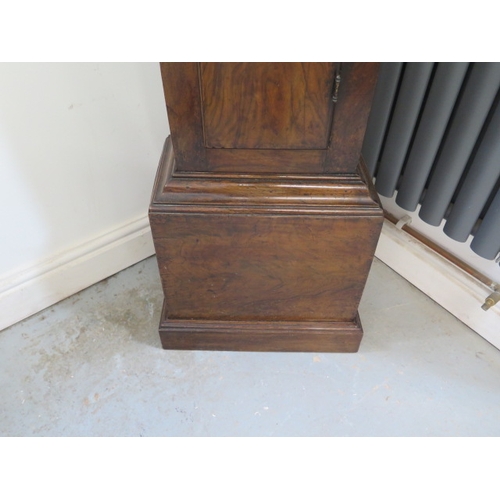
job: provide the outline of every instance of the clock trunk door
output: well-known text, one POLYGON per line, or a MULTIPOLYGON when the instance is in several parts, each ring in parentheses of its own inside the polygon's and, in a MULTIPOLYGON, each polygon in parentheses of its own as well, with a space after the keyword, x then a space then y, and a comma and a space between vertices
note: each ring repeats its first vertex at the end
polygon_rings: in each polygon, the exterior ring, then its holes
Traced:
POLYGON ((200 82, 202 98, 203 123, 205 148, 241 149, 327 149, 333 110, 332 91, 334 83, 335 63, 281 63, 277 64, 255 63, 200 63, 200 82))
MULTIPOLYGON (((337 140, 334 125, 340 102, 335 102, 344 95, 338 91, 342 67, 341 63, 162 63, 161 67, 176 162, 176 172, 265 173, 322 173, 339 170, 334 167, 336 154, 331 153, 337 140)), ((344 171, 354 171, 356 165, 346 165, 343 158, 344 171)))

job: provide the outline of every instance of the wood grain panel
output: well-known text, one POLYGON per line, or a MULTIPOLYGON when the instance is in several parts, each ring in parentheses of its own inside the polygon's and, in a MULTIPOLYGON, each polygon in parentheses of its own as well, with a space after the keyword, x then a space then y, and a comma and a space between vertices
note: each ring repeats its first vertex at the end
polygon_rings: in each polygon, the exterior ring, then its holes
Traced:
POLYGON ((258 321, 350 321, 354 319, 371 262, 380 226, 379 222, 369 218, 359 217, 268 216, 181 214, 177 213, 168 215, 152 214, 152 227, 165 295, 168 319, 179 319, 258 321))
POLYGON ((335 63, 201 63, 201 83, 205 145, 211 148, 310 149, 322 149, 327 148, 333 110, 332 93, 335 71, 335 63))

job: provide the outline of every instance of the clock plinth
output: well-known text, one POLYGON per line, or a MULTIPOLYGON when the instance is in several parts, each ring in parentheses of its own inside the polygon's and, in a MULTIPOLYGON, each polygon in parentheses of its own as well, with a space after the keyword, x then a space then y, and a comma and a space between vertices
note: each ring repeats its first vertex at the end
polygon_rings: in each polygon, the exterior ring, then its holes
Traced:
POLYGON ((165 297, 160 332, 163 348, 273 351, 354 352, 358 349, 362 334, 357 309, 370 267, 383 218, 380 208, 362 178, 338 175, 309 178, 279 176, 206 178, 176 178, 171 175, 174 164, 171 143, 167 141, 150 210, 151 224, 165 297))

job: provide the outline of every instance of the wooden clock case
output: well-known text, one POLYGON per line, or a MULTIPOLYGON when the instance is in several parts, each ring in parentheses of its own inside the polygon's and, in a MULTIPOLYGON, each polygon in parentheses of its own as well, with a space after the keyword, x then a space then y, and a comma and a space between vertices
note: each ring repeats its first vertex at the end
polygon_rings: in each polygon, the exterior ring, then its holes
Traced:
POLYGON ((272 351, 357 352, 363 334, 357 311, 382 225, 383 211, 359 155, 377 76, 378 63, 160 63, 171 131, 160 161, 150 209, 150 220, 165 299, 159 330, 163 348, 272 351))

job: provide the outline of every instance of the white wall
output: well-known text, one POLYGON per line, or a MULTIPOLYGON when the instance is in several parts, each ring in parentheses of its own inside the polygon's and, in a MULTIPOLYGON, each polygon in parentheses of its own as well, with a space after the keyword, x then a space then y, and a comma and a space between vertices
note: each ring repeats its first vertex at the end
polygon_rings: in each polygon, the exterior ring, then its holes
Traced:
POLYGON ((0 69, 0 329, 20 320, 152 254, 153 250, 147 219, 147 212, 154 176, 164 140, 169 133, 158 63, 3 63, 0 69))

